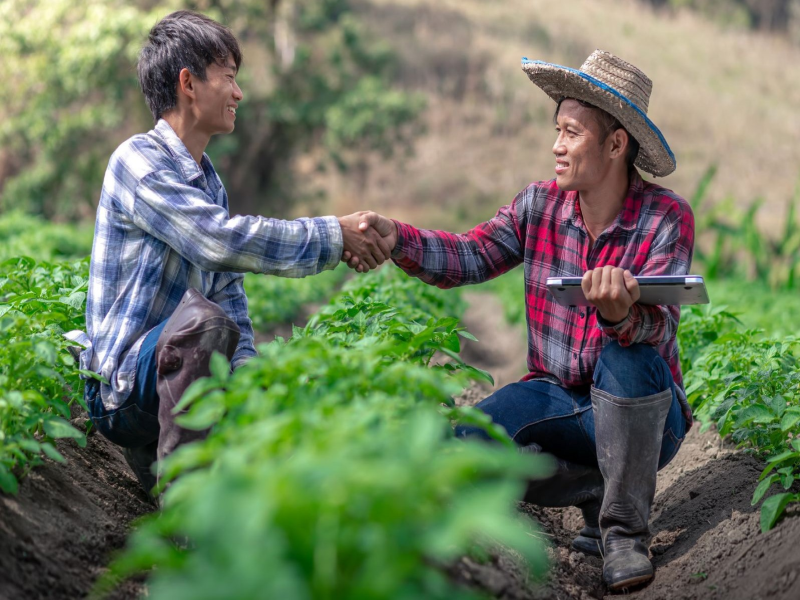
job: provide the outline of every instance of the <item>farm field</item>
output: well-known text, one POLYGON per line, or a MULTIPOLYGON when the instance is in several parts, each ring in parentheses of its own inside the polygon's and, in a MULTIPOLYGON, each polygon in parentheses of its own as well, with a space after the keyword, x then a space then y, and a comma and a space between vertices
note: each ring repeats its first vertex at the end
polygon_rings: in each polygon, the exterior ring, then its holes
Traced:
MULTIPOLYGON (((228 414, 218 425, 219 434, 209 438, 209 448, 179 455, 174 462, 174 472, 185 473, 170 492, 175 499, 175 513, 168 508, 164 518, 152 519, 131 539, 134 548, 112 567, 119 575, 135 573, 159 563, 158 576, 148 585, 140 574, 115 586, 105 570, 114 551, 122 546, 134 519, 150 512, 152 508, 125 467, 118 450, 96 433, 84 437, 79 396, 62 396, 62 403, 37 406, 39 422, 30 427, 30 418, 21 425, 6 404, 3 412, 4 442, 2 446, 6 472, 20 476, 19 490, 9 488, 0 499, 2 548, 7 548, 0 555, 0 566, 9 576, 0 588, 0 597, 75 597, 89 590, 99 577, 113 590, 111 598, 133 598, 145 591, 152 597, 198 597, 198 589, 210 585, 197 574, 189 575, 194 568, 201 568, 217 581, 233 577, 235 565, 247 565, 247 560, 238 553, 264 553, 263 543, 270 535, 269 527, 262 532, 263 537, 243 544, 243 530, 231 536, 230 529, 238 526, 228 515, 218 516, 220 530, 209 519, 208 506, 222 506, 234 500, 223 492, 233 483, 224 479, 212 503, 207 496, 215 489, 214 474, 240 464, 242 454, 256 452, 245 464, 257 464, 264 459, 264 477, 277 468, 276 477, 290 478, 276 480, 274 486, 293 486, 291 478, 310 476, 301 472, 281 471, 282 455, 291 448, 302 449, 306 437, 291 433, 296 427, 291 419, 279 418, 281 414, 303 398, 285 399, 286 407, 277 413, 265 409, 268 404, 260 395, 256 404, 246 395, 220 395, 218 386, 249 390, 249 384, 231 385, 224 378, 199 390, 213 403, 196 414, 202 425, 228 414), (191 534, 197 545, 194 552, 200 562, 195 566, 180 559, 181 551, 159 541, 193 523, 205 523, 191 534), (256 429, 245 439, 252 439, 264 424, 276 418, 285 424, 256 444, 243 443, 238 430, 245 424, 256 429), (63 429, 45 426, 48 418, 62 419, 63 429), (233 544, 229 550, 220 550, 218 541, 230 537, 233 544), (29 436, 9 436, 9 426, 24 434, 26 426, 29 436), (203 559, 204 546, 215 553, 203 559), (215 563, 214 570, 208 571, 208 560, 215 563), (225 427, 225 420, 232 417, 231 424, 225 427), (214 407, 220 401, 226 408, 214 407), (14 450, 14 439, 21 450, 14 450), (201 511, 202 519, 192 511, 201 511), (88 561, 92 568, 83 568, 88 561), (228 467, 221 466, 231 459, 228 467), (219 562, 227 553, 228 559, 219 562)), ((701 422, 691 431, 677 459, 660 474, 652 521, 653 537, 652 550, 657 576, 654 584, 634 594, 643 598, 751 598, 764 588, 772 590, 770 597, 792 598, 800 584, 792 574, 798 566, 790 547, 798 532, 797 509, 790 501, 781 519, 766 534, 759 503, 752 500, 765 459, 778 454, 777 450, 765 450, 767 442, 759 438, 736 436, 753 428, 751 419, 735 420, 737 427, 723 441, 714 429, 701 433, 701 422), (736 449, 737 440, 744 448, 736 449)), ((421 325, 434 314, 460 315, 467 330, 477 334, 478 342, 462 337, 459 347, 463 344, 461 356, 475 368, 497 375, 493 384, 481 378, 480 372, 466 369, 479 378, 471 384, 461 376, 446 384, 449 375, 435 385, 442 386, 432 397, 446 401, 453 394, 459 407, 474 404, 497 386, 516 380, 524 371, 525 341, 515 308, 522 295, 518 292, 520 283, 515 273, 463 293, 428 291, 398 272, 394 267, 386 267, 375 276, 352 277, 344 281, 343 293, 353 299, 348 301, 334 290, 342 284, 341 275, 332 275, 326 295, 335 297, 331 305, 320 305, 307 330, 294 329, 295 339, 284 348, 281 341, 261 347, 271 368, 284 362, 291 364, 314 352, 327 352, 324 362, 339 377, 347 379, 345 362, 337 367, 337 345, 343 344, 353 361, 361 366, 385 352, 392 356, 409 351, 396 348, 396 341, 388 346, 380 343, 381 320, 393 322, 392 327, 420 333, 427 329, 421 325), (405 320, 398 322, 387 307, 393 304, 407 307, 405 320), (338 340, 332 347, 319 346, 325 339, 338 340), (296 348, 297 358, 289 351, 296 348), (467 392, 458 393, 466 385, 467 392)), ((467 590, 502 598, 576 598, 603 597, 604 591, 600 583, 601 561, 568 551, 568 542, 580 526, 576 509, 541 509, 522 504, 520 515, 525 515, 533 546, 527 546, 529 565, 543 564, 534 558, 544 551, 550 565, 549 575, 541 582, 531 575, 519 553, 527 548, 523 542, 513 551, 488 547, 485 555, 476 554, 467 547, 449 547, 442 565, 435 570, 441 578, 434 588, 420 588, 424 597, 435 595, 431 590, 443 584, 449 592, 471 595, 467 590)), ((81 276, 85 276, 86 263, 67 259, 34 266, 32 258, 28 262, 6 261, 4 275, 4 307, 3 322, 6 329, 20 326, 20 316, 9 322, 10 314, 27 312, 29 330, 41 326, 39 337, 52 344, 57 337, 47 334, 66 328, 65 322, 53 318, 68 319, 70 327, 80 323, 80 309, 70 313, 70 299, 80 298, 81 276), (54 300, 38 305, 33 297, 43 294, 41 273, 55 273, 73 264, 69 282, 71 295, 64 295, 67 288, 57 279, 58 290, 45 293, 54 300), (14 284, 28 286, 28 297, 23 293, 14 284)), ((776 294, 741 282, 711 282, 710 293, 716 304, 726 304, 731 312, 740 312, 741 326, 722 313, 703 311, 687 316, 681 330, 684 352, 694 357, 697 364, 703 361, 703 341, 713 334, 718 336, 779 321, 771 317, 765 320, 760 313, 780 314, 782 300, 789 312, 793 310, 792 294, 776 294), (747 306, 764 308, 748 322, 747 306)), ((17 383, 25 376, 48 385, 52 397, 53 385, 64 385, 66 390, 71 389, 70 368, 64 348, 56 348, 56 365, 53 373, 41 364, 53 359, 51 354, 34 345, 27 374, 20 374, 17 383)), ((455 513, 472 514, 476 509, 460 508, 460 495, 473 495, 473 486, 483 481, 485 486, 498 484, 497 477, 519 477, 523 471, 498 470, 486 463, 484 475, 458 491, 450 490, 447 497, 436 501, 438 518, 447 520, 455 513)), ((446 318, 439 326, 427 327, 431 334, 422 334, 422 339, 429 339, 420 348, 424 365, 433 350, 452 352, 455 348, 458 320, 446 318)), ((424 397, 433 390, 404 394, 415 397, 410 405, 396 406, 384 417, 379 416, 393 397, 398 398, 397 382, 392 384, 379 394, 376 418, 405 419, 427 402, 424 397)), ((770 353, 785 363, 779 370, 789 386, 797 370, 791 351, 779 354, 768 346, 754 351, 748 360, 758 365, 756 375, 763 375, 760 361, 770 353)), ((777 466, 789 470, 768 480, 771 487, 766 493, 767 498, 793 492, 794 455, 777 466)), ((322 442, 318 436, 311 436, 326 454, 322 459, 312 446, 308 460, 323 460, 319 468, 327 468, 328 453, 343 433, 348 438, 359 435, 348 426, 338 435, 335 429, 325 434, 333 436, 330 442, 322 442)), ((788 321, 783 319, 784 325, 750 339, 732 340, 738 350, 771 339, 787 341, 791 333, 784 329, 788 321)), ((361 402, 333 396, 330 403, 322 400, 323 414, 335 411, 367 410, 361 402)), ((348 465, 342 475, 348 483, 344 489, 358 488, 359 480, 350 479, 368 465, 355 469, 361 459, 356 455, 348 457, 348 465)), ((513 503, 516 486, 510 485, 490 496, 498 510, 505 503, 513 503)), ((285 296, 296 292, 300 298, 308 280, 280 280, 285 296)), ((361 384, 347 383, 346 388, 352 392, 354 386, 367 385, 371 396, 380 385, 373 376, 359 373, 361 384)), ((248 574, 250 579, 239 577, 243 586, 264 586, 262 575, 271 571, 266 566, 261 572, 248 574)), ((280 487, 272 490, 240 488, 243 497, 264 498, 273 496, 280 487)), ((288 559, 292 562, 300 559, 309 540, 298 538, 288 559)), ((702 380, 721 393, 737 393, 718 383, 719 377, 702 380)), ((791 414, 798 400, 782 389, 788 407, 783 412, 791 414)), ((305 524, 321 517, 312 506, 304 509, 313 511, 300 518, 305 524)), ((309 565, 308 575, 299 578, 312 586, 316 568, 309 565)), ((775 428, 763 413, 759 413, 761 428, 775 428)), ((710 409, 702 410, 703 394, 693 399, 700 408, 699 415, 710 414, 710 409)), ((405 549, 426 557, 428 540, 415 550, 405 549)), ((243 587, 231 597, 252 597, 248 587, 243 587)), ((255 366, 247 377, 263 377, 268 374, 255 366)), ((521 542, 512 535, 501 547, 513 547, 521 542)), ((369 462, 381 455, 378 447, 370 447, 369 462)), ((404 532, 414 517, 409 513, 402 518, 404 532)), ((7 365, 9 353, 20 351, 14 344, 4 349, 7 365)), ((311 427, 318 419, 311 414, 301 417, 311 427)), ((419 468, 410 456, 404 459, 419 476, 419 468)), ((390 513, 373 515, 374 519, 401 518, 390 513)), ((259 299, 267 306, 269 295, 277 293, 275 287, 259 299)), ((394 459, 402 446, 396 441, 391 444, 394 459)), ((687 385, 691 388, 693 366, 688 365, 687 385)), ((760 402, 750 402, 746 396, 741 403, 745 408, 760 402)), ((474 469, 485 459, 474 455, 474 469)), ((281 572, 292 567, 276 565, 272 569, 281 572)), ((426 412, 438 404, 435 400, 425 411, 429 418, 435 414, 426 412)), ((289 513, 281 514, 277 524, 289 517, 289 513)), ((281 385, 276 381, 265 388, 269 390, 281 385)), ((321 398, 318 392, 312 395, 316 404, 321 398)), ((320 296, 315 296, 310 302, 319 304, 320 296)), ((330 486, 323 479, 315 485, 330 486)), ((771 420, 780 422, 784 415, 779 415, 771 420)), ((434 525, 428 520, 422 531, 434 525)), ((499 540, 495 531, 490 539, 499 540)), ((8 390, 3 398, 13 397, 8 390)), ((291 498, 302 496, 299 490, 291 498)), ((10 381, 5 378, 6 391, 10 381)), ((22 393, 28 397, 33 390, 22 393)), ((422 581, 417 585, 431 585, 422 581)))
POLYGON ((640 66, 655 82, 648 113, 668 138, 680 168, 658 182, 689 200, 697 231, 691 272, 706 276, 711 305, 682 308, 678 338, 685 388, 696 419, 675 459, 659 473, 651 520, 650 556, 657 573, 651 584, 624 594, 644 600, 798 600, 800 594, 800 147, 797 143, 800 72, 787 67, 800 61, 800 1, 720 0, 502 0, 0 0, 0 77, 0 153, 0 600, 35 599, 278 600, 406 600, 429 599, 580 600, 617 597, 602 584, 603 561, 570 550, 583 524, 578 508, 541 508, 519 501, 529 480, 548 476, 554 465, 548 456, 522 454, 474 405, 526 374, 526 312, 521 268, 478 286, 443 291, 406 276, 390 263, 365 276, 339 266, 303 280, 246 273, 244 282, 259 355, 234 371, 217 355, 209 377, 196 382, 181 399, 179 424, 210 435, 168 456, 157 502, 144 493, 118 447, 94 430, 83 396, 85 376, 65 332, 84 329, 95 214, 109 156, 126 138, 153 126, 136 77, 136 60, 151 26, 169 11, 197 9, 230 26, 246 55, 235 76, 245 98, 224 113, 237 119, 233 133, 214 136, 206 149, 229 195, 229 212, 283 218, 344 214, 367 209, 422 227, 463 232, 490 217, 531 181, 553 177, 553 103, 519 70, 521 56, 577 67, 597 47, 640 66), (496 444, 454 438, 456 423, 483 427, 496 444), (782 7, 789 11, 779 33, 758 24, 782 7))

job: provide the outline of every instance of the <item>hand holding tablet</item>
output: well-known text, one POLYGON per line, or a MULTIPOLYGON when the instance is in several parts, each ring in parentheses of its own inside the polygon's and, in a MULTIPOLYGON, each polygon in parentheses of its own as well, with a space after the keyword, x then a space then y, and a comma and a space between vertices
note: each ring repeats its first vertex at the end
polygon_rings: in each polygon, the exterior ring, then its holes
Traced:
MULTIPOLYGON (((636 303, 650 305, 682 305, 705 304, 710 303, 704 283, 703 277, 695 275, 685 276, 636 276, 641 295, 636 303)), ((546 284, 549 291, 558 303, 564 306, 587 306, 591 304, 585 298, 581 285, 582 277, 548 277, 546 284)))

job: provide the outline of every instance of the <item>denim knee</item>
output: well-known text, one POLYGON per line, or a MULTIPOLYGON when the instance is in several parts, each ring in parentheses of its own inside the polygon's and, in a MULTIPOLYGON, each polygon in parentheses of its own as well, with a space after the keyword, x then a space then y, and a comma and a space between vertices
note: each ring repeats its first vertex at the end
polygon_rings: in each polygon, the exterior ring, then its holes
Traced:
POLYGON ((616 341, 612 341, 603 348, 594 373, 594 384, 597 388, 619 397, 633 398, 647 396, 661 392, 674 386, 672 376, 668 365, 652 346, 641 344, 633 344, 629 346, 622 346, 616 341))

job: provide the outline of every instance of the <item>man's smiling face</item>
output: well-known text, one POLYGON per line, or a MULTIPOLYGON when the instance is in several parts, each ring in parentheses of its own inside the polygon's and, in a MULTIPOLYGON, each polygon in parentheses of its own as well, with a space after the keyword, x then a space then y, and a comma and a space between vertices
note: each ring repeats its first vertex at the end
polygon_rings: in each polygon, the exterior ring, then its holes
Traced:
POLYGON ((552 149, 556 159, 556 181, 559 188, 566 191, 583 191, 595 189, 606 178, 612 165, 610 154, 611 137, 607 137, 601 145, 603 133, 596 114, 596 109, 584 106, 574 99, 565 99, 561 104, 556 120, 557 139, 552 149))
POLYGON ((243 96, 242 92, 235 80, 237 70, 233 59, 229 57, 222 63, 213 62, 206 68, 206 81, 194 79, 196 94, 195 115, 198 120, 198 126, 210 136, 221 133, 229 133, 233 131, 236 117, 236 109, 243 96))

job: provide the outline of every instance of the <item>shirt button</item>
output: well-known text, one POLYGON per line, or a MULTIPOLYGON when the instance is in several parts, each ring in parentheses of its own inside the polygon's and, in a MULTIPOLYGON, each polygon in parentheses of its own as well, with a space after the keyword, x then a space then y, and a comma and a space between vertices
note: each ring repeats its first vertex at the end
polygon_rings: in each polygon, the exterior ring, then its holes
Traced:
POLYGON ((577 359, 578 358, 578 354, 577 353, 573 353, 573 358, 577 359))
POLYGON ((580 318, 584 318, 585 317, 585 313, 583 312, 580 313, 580 318))

